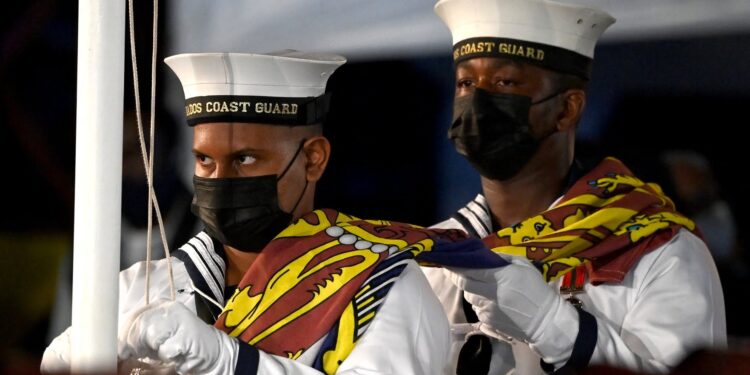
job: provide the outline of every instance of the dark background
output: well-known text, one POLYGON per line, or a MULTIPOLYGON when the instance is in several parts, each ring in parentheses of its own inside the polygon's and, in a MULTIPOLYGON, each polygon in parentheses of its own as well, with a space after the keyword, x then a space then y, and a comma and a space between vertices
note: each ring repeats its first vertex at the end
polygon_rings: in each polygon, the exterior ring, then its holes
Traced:
MULTIPOLYGON (((57 271, 72 247, 76 88, 76 8, 57 0, 5 3, 0 24, 0 145, 3 152, 2 207, 0 218, 0 287, 0 307, 0 373, 34 372, 46 343, 49 317, 57 282, 57 271)), ((644 179, 660 182, 668 192, 674 191, 655 155, 672 148, 695 150, 708 156, 724 197, 730 204, 737 222, 740 248, 749 241, 746 233, 748 201, 745 129, 750 96, 750 34, 740 34, 606 44, 598 47, 586 114, 578 135, 587 150, 619 157, 644 179)), ((450 117, 453 88, 450 56, 425 56, 417 58, 353 62, 341 67, 330 80, 328 88, 334 92, 331 115, 325 129, 334 149, 331 164, 319 188, 318 203, 362 217, 389 219, 427 225, 443 219, 480 191, 477 176, 453 150, 445 136, 450 117)), ((747 277, 723 274, 730 334, 740 338, 750 334, 741 317, 747 277)), ((166 149, 183 120, 160 113, 166 149)), ((149 35, 139 35, 139 53, 142 73, 149 67, 149 35)), ((133 108, 130 69, 126 74, 126 108, 133 108)), ((150 19, 138 18, 138 30, 150 30, 150 19)), ((189 160, 188 155, 163 155, 159 157, 189 160)), ((141 85, 147 93, 149 81, 142 76, 141 85)), ((159 65, 160 78, 168 74, 165 66, 159 65)))

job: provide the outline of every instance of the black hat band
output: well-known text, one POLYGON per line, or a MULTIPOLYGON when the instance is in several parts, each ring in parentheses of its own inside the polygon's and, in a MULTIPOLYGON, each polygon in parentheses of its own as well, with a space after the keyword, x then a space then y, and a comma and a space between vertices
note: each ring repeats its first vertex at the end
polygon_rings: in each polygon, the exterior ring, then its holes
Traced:
POLYGON ((485 37, 479 37, 463 40, 453 46, 453 59, 455 64, 465 60, 477 57, 498 57, 509 58, 559 72, 572 74, 588 80, 590 76, 593 59, 572 51, 558 47, 532 42, 507 38, 485 37))
POLYGON ((291 126, 298 125, 308 125, 322 123, 328 111, 330 102, 330 94, 327 93, 318 97, 307 97, 301 98, 254 96, 238 96, 230 95, 194 97, 186 100, 185 110, 188 126, 194 126, 201 123, 220 122, 236 122, 270 124, 291 126))

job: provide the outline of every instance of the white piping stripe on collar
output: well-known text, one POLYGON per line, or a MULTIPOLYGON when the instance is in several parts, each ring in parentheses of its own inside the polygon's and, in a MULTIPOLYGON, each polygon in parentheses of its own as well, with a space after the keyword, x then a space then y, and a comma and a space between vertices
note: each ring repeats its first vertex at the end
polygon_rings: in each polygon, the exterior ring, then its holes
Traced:
POLYGON ((202 275, 207 285, 211 290, 217 301, 223 301, 223 285, 219 286, 216 281, 217 279, 223 281, 224 278, 222 274, 221 277, 216 279, 210 276, 215 274, 210 271, 207 265, 207 263, 198 252, 198 248, 205 249, 199 241, 195 241, 193 245, 192 240, 187 244, 179 248, 184 251, 190 258, 196 268, 202 275), (193 247, 197 245, 196 249, 193 247))
POLYGON ((203 261, 208 270, 211 274, 216 282, 220 287, 223 291, 224 279, 224 274, 217 264, 216 264, 211 255, 211 252, 199 238, 194 237, 187 243, 191 244, 197 253, 203 261))
MULTIPOLYGON (((489 210, 487 206, 486 199, 482 194, 478 194, 473 200, 457 211, 457 214, 466 219, 477 234, 481 238, 488 236, 491 232, 492 224, 489 210)), ((463 224, 456 220, 459 226, 463 227, 467 232, 469 228, 465 228, 463 224)))
MULTIPOLYGON (((393 264, 374 275, 372 275, 361 285, 366 285, 372 282, 376 278, 385 273, 396 267, 407 264, 409 259, 404 259, 393 264)), ((367 297, 369 296, 386 285, 394 282, 396 278, 391 278, 381 284, 375 288, 367 291, 366 293, 355 299, 355 303, 359 303, 367 297)))
POLYGON ((224 259, 215 251, 214 246, 214 242, 208 234, 204 232, 200 232, 199 234, 194 237, 200 239, 203 244, 206 245, 206 251, 212 258, 220 269, 220 271, 215 275, 220 276, 219 279, 223 280, 226 273, 226 267, 224 259))

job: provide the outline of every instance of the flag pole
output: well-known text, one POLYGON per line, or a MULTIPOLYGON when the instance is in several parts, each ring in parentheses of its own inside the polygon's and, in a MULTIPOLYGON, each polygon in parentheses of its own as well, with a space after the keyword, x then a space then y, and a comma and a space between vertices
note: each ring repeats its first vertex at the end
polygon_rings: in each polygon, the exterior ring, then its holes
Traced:
POLYGON ((120 255, 123 101, 125 46, 125 0, 79 0, 75 179, 74 242, 71 353, 71 373, 117 373, 117 356, 118 278, 120 255))

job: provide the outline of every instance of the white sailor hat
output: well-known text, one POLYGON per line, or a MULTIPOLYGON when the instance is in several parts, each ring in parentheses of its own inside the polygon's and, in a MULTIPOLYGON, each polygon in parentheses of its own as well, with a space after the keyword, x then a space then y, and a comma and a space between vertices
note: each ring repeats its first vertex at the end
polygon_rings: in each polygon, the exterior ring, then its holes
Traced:
POLYGON ((600 10, 586 7, 543 0, 439 0, 435 6, 435 11, 451 31, 454 45, 453 56, 455 63, 471 58, 487 56, 511 58, 561 72, 572 74, 589 79, 595 44, 605 29, 615 22, 615 18, 600 10))
POLYGON ((193 126, 197 124, 211 122, 236 122, 291 125, 305 125, 321 123, 328 111, 329 95, 325 93, 326 83, 333 72, 347 61, 342 56, 317 54, 287 50, 281 52, 265 54, 227 53, 189 53, 168 57, 164 61, 176 74, 182 85, 186 101, 186 114, 188 125, 193 126))

